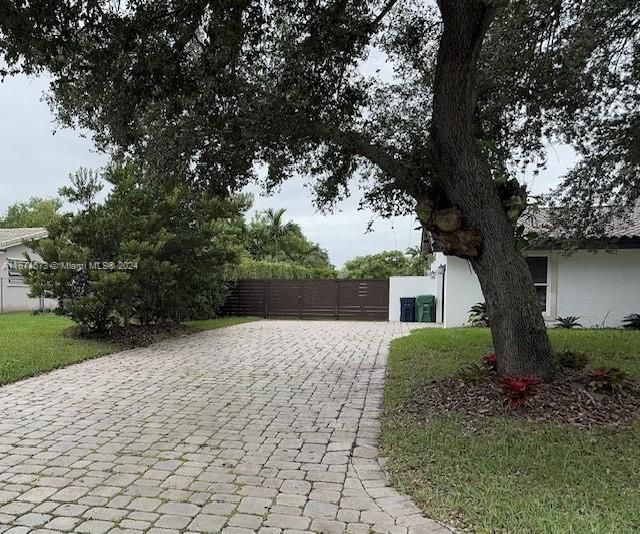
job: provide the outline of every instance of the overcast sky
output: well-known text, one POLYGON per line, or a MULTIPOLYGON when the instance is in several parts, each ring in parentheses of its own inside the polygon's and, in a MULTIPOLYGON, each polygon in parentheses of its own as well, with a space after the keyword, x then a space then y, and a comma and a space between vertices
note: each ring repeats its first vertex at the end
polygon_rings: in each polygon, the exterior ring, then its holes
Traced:
MULTIPOLYGON (((57 130, 48 106, 42 99, 47 87, 46 79, 17 76, 0 84, 0 213, 4 213, 9 204, 26 200, 32 196, 55 196, 59 187, 67 182, 69 174, 81 167, 99 168, 108 161, 105 156, 96 152, 90 139, 73 130, 57 130)), ((402 250, 418 244, 420 235, 415 229, 416 223, 412 217, 398 217, 383 220, 367 210, 358 211, 359 197, 357 193, 339 206, 330 216, 317 213, 312 204, 312 195, 304 186, 304 179, 298 178, 284 185, 279 193, 267 198, 255 187, 250 188, 255 196, 254 209, 286 207, 288 216, 301 226, 307 236, 328 250, 332 262, 339 267, 346 260, 355 256, 396 249, 402 250), (373 231, 366 234, 368 223, 374 218, 373 231)), ((559 146, 550 150, 547 170, 535 179, 528 177, 528 182, 535 193, 547 191, 575 161, 571 148, 559 146)))

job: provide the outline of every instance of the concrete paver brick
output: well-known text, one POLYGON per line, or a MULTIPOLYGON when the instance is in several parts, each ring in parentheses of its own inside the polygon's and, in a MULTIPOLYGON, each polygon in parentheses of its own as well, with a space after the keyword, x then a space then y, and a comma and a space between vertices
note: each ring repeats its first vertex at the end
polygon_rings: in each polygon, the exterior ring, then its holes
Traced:
POLYGON ((398 323, 314 321, 262 321, 202 333, 85 362, 0 388, 0 533, 55 532, 168 534, 182 532, 201 534, 213 532, 274 534, 387 532, 391 534, 441 534, 449 530, 423 516, 413 503, 388 486, 377 448, 388 343, 417 325, 398 323))

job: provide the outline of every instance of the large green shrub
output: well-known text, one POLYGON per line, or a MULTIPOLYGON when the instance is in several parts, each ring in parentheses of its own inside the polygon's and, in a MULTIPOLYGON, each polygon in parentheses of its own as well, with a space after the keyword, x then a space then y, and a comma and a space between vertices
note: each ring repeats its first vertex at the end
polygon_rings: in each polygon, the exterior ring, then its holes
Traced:
POLYGON ((132 322, 143 324, 170 322, 214 316, 224 302, 225 293, 224 270, 239 259, 241 222, 248 201, 244 198, 224 199, 205 194, 184 185, 149 179, 138 165, 129 162, 110 166, 101 177, 82 169, 72 177, 71 185, 62 189, 60 195, 79 208, 51 226, 49 237, 35 246, 45 263, 41 267, 25 273, 33 295, 43 295, 58 299, 60 313, 68 316, 88 330, 101 332, 132 322), (104 201, 97 200, 104 179, 111 187, 104 201))
POLYGON ((249 258, 244 258, 239 264, 230 266, 226 270, 225 275, 228 280, 253 279, 329 279, 336 278, 336 272, 331 267, 317 267, 313 268, 291 262, 277 261, 256 260, 249 258))
POLYGON ((397 250, 380 252, 380 253, 356 257, 346 262, 340 273, 341 278, 354 279, 387 279, 392 276, 421 276, 427 273, 433 257, 423 255, 420 251, 415 248, 410 248, 405 254, 397 250))

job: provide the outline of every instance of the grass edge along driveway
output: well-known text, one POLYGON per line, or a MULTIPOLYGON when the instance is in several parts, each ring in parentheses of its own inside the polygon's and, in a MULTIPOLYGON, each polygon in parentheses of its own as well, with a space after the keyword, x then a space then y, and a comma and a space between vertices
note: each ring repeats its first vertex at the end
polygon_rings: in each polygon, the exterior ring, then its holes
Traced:
MULTIPOLYGON (((625 429, 598 428, 582 430, 562 425, 534 423, 503 417, 468 420, 454 414, 424 418, 395 413, 395 409, 427 382, 455 373, 465 364, 478 361, 492 347, 488 329, 418 329, 408 336, 393 341, 390 352, 381 444, 394 487, 411 496, 427 515, 455 526, 469 526, 474 532, 525 533, 628 533, 640 531, 640 422, 625 429)), ((636 378, 640 378, 640 332, 612 330, 552 330, 550 334, 555 350, 571 349, 588 352, 593 366, 604 365, 620 367, 636 378)))
MULTIPOLYGON (((69 319, 53 314, 34 315, 28 312, 0 313, 0 386, 92 358, 123 350, 120 345, 102 342, 96 340, 67 337, 63 335, 63 331, 74 324, 69 319)), ((221 328, 255 320, 255 318, 241 317, 225 317, 200 321, 193 321, 186 323, 197 331, 221 328)))

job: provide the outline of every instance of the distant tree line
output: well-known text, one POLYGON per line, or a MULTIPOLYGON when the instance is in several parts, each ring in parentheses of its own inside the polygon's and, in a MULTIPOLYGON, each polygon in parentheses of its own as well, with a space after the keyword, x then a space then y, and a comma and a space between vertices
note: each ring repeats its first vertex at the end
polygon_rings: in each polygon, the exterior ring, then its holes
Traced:
POLYGON ((20 228, 47 227, 60 217, 59 211, 62 206, 62 201, 57 198, 48 198, 32 197, 26 202, 20 202, 10 205, 3 216, 0 216, 0 228, 20 228))
POLYGON ((375 254, 360 256, 346 262, 340 273, 342 278, 355 279, 386 279, 392 276, 419 276, 427 274, 431 263, 432 257, 423 255, 417 247, 411 247, 404 253, 397 251, 385 251, 375 254))
POLYGON ((268 209, 255 214, 249 223, 243 225, 242 242, 244 253, 239 263, 227 270, 229 279, 286 279, 309 278, 334 278, 337 274, 334 267, 330 262, 327 251, 311 241, 304 235, 300 226, 285 218, 286 209, 268 209))

